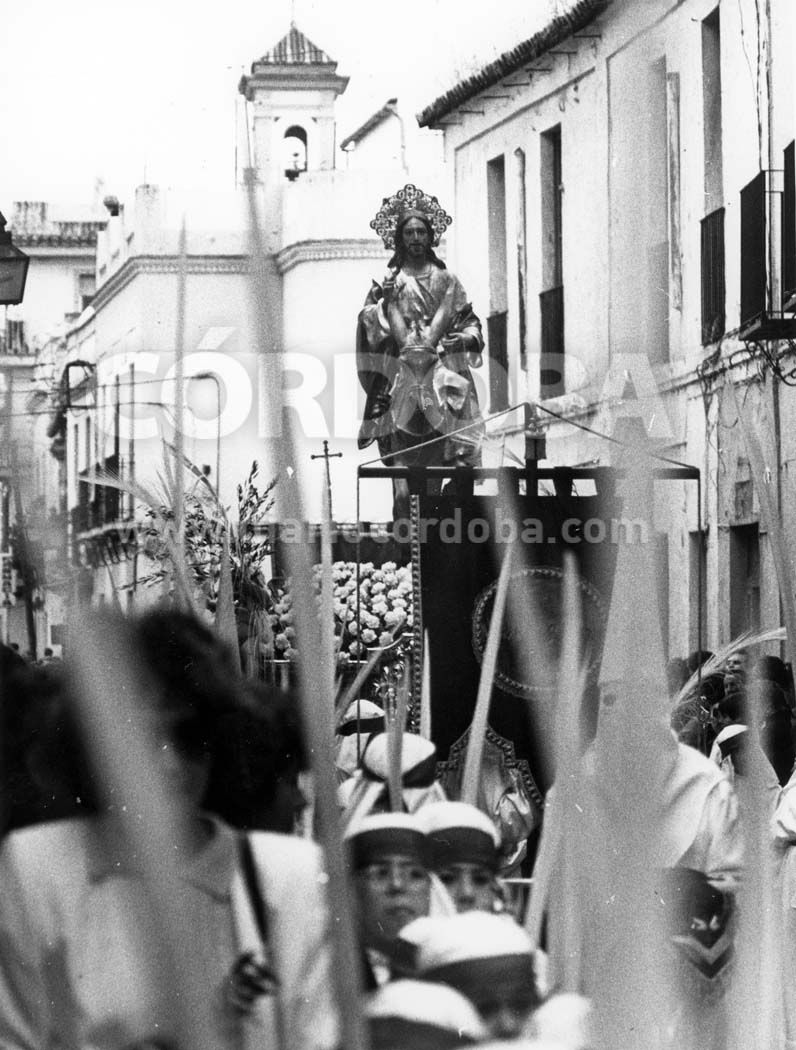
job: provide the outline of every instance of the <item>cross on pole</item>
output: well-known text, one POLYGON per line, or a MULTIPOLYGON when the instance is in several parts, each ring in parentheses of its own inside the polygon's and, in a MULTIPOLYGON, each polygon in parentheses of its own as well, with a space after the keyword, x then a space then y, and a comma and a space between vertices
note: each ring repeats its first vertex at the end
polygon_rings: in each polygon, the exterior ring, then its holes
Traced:
POLYGON ((333 520, 332 513, 332 494, 330 470, 329 460, 332 458, 342 458, 342 452, 329 452, 328 440, 323 440, 323 452, 318 454, 311 454, 311 460, 321 459, 325 459, 326 485, 326 489, 330 524, 333 520))

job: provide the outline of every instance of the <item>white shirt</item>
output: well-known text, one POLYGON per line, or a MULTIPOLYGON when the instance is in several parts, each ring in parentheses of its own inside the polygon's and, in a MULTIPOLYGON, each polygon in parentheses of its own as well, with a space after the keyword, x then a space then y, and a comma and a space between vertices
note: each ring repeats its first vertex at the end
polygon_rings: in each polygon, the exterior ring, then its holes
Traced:
MULTIPOLYGON (((117 1050, 144 1039, 169 1041, 181 1024, 174 972, 181 960, 170 958, 151 898, 141 876, 99 849, 94 819, 75 819, 40 825, 10 835, 0 852, 0 1048, 12 1050, 117 1050)), ((231 1007, 226 992, 227 977, 241 952, 259 946, 259 936, 237 866, 237 840, 234 831, 217 821, 212 841, 180 873, 179 904, 191 921, 191 970, 197 979, 188 1008, 199 1014, 208 1045, 216 1049, 276 1046, 279 1024, 290 1031, 293 1045, 324 1050, 336 1045, 336 1023, 329 997, 330 982, 326 912, 317 850, 309 843, 283 835, 256 833, 250 836, 256 865, 269 914, 271 946, 280 980, 279 1010, 272 996, 259 998, 256 1009, 245 1018, 231 1007)))

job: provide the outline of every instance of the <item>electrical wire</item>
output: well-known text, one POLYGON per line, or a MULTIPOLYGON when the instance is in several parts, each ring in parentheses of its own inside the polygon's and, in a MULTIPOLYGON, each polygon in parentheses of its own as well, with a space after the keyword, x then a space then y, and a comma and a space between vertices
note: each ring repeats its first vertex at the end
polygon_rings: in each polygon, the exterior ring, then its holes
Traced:
MULTIPOLYGON (((486 417, 481 417, 453 431, 435 436, 435 437, 411 446, 411 451, 432 445, 458 435, 479 426, 483 426, 496 419, 524 407, 524 403, 520 403, 486 417)), ((402 449, 367 461, 358 465, 367 466, 382 462, 405 453, 407 449, 402 449)))
MULTIPOLYGON (((49 390, 42 390, 41 384, 27 385, 20 385, 10 382, 7 387, 7 392, 30 395, 39 394, 44 396, 53 397, 58 395, 61 386, 57 385, 49 390)), ((134 386, 149 385, 171 381, 164 377, 155 377, 147 379, 138 379, 131 381, 121 372, 118 376, 120 386, 134 386)), ((90 388, 91 392, 116 388, 115 378, 113 383, 92 384, 90 388)), ((192 379, 204 378, 204 376, 191 376, 192 379)))
MULTIPOLYGON (((25 418, 39 416, 44 416, 51 417, 56 413, 57 409, 51 409, 33 410, 22 412, 5 412, 0 408, 0 423, 9 418, 25 418)), ((137 407, 141 406, 152 407, 157 407, 168 410, 173 409, 173 405, 161 402, 136 400, 138 401, 117 402, 119 407, 137 407)), ((75 410, 81 409, 86 410, 96 406, 75 406, 75 410)), ((108 408, 115 408, 117 403, 113 402, 108 408)))

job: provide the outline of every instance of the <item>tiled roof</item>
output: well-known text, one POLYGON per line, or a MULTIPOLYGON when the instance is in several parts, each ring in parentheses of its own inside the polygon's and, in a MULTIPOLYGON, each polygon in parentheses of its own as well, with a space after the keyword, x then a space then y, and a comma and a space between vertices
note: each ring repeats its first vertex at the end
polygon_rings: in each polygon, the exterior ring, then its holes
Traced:
POLYGON ((368 135, 371 131, 385 120, 391 116, 397 115, 396 111, 397 99, 393 98, 387 101, 379 110, 374 113, 358 128, 344 139, 340 144, 340 148, 344 150, 351 144, 356 144, 368 135))
POLYGON ((505 52, 478 72, 466 78, 432 102, 416 116, 421 127, 431 126, 462 104, 470 100, 484 90, 494 86, 529 62, 538 58, 553 47, 587 26, 610 5, 611 0, 577 0, 566 13, 556 16, 541 30, 509 51, 505 52))
POLYGON ((335 65, 334 60, 327 54, 308 39, 293 23, 287 34, 271 49, 258 60, 257 64, 287 65, 318 64, 326 64, 335 65))

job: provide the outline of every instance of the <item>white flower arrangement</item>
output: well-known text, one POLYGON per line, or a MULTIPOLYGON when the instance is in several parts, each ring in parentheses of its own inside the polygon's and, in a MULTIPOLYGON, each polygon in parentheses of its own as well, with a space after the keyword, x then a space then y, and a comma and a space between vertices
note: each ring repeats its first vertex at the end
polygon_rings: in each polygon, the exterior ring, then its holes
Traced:
MULTIPOLYGON (((395 562, 387 562, 378 568, 369 562, 359 565, 359 610, 357 610, 357 562, 337 562, 332 565, 333 608, 338 649, 338 664, 342 666, 366 656, 369 648, 384 648, 396 640, 405 629, 413 627, 412 581, 410 567, 398 567, 395 562)), ((295 660, 297 656, 290 584, 288 579, 282 587, 272 588, 275 600, 269 616, 273 635, 273 653, 267 654, 277 659, 295 660)), ((321 565, 316 565, 313 570, 316 595, 320 605, 321 565)))

